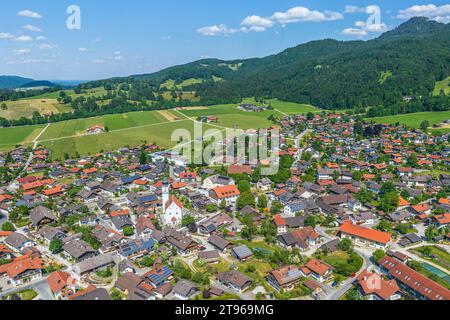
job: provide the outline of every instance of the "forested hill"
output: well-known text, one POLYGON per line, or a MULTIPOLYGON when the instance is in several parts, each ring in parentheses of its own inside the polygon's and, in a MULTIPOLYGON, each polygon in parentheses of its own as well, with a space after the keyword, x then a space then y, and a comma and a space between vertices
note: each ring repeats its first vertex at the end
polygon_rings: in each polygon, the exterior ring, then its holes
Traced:
POLYGON ((11 89, 20 87, 28 83, 35 81, 35 80, 27 78, 25 78, 17 76, 0 76, 0 89, 11 89))
POLYGON ((203 103, 235 102, 244 97, 273 98, 302 103, 308 103, 325 108, 350 108, 372 106, 386 106, 400 103, 405 96, 428 97, 434 89, 436 82, 450 76, 450 24, 442 24, 423 18, 414 18, 373 40, 365 41, 338 41, 329 39, 310 42, 264 58, 228 61, 208 59, 173 67, 151 74, 105 80, 81 85, 87 87, 109 84, 130 83, 140 80, 155 88, 171 79, 177 84, 190 79, 197 79, 183 89, 195 91, 203 103))

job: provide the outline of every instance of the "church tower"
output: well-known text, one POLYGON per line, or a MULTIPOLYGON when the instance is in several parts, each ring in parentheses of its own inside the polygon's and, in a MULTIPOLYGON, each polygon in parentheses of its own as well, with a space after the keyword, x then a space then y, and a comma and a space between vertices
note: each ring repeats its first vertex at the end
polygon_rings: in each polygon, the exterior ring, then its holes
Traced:
POLYGON ((167 208, 166 207, 167 204, 169 200, 169 193, 170 189, 168 180, 166 179, 163 180, 162 189, 162 201, 163 211, 165 212, 167 208))

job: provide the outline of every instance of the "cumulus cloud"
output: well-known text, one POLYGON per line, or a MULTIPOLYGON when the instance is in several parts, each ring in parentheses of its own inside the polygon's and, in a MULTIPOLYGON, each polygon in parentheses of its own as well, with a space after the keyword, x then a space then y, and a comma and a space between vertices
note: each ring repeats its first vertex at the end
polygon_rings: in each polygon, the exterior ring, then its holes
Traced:
POLYGON ((12 39, 13 41, 22 42, 28 42, 33 41, 33 37, 26 35, 22 35, 17 37, 16 37, 12 39))
POLYGON ((320 12, 316 10, 310 10, 305 7, 298 6, 290 9, 285 12, 276 12, 271 18, 271 20, 276 21, 282 24, 302 22, 318 22, 331 21, 343 19, 342 14, 338 12, 328 11, 320 12))
POLYGON ((344 35, 353 36, 358 36, 362 37, 368 35, 368 33, 366 30, 357 28, 347 28, 342 31, 343 36, 344 35))
POLYGON ((359 36, 361 37, 366 36, 371 33, 379 33, 384 32, 389 30, 388 26, 386 24, 382 23, 372 23, 368 24, 367 22, 361 21, 356 21, 354 25, 356 27, 354 28, 348 28, 344 29, 341 33, 344 35, 353 36, 359 36))
POLYGON ((198 29, 197 32, 202 35, 205 36, 209 36, 226 35, 235 33, 239 31, 239 30, 231 28, 229 28, 224 24, 218 24, 220 25, 215 25, 203 27, 198 29))
POLYGON ((28 24, 22 27, 22 28, 29 31, 36 32, 42 32, 43 30, 37 27, 30 24, 28 24))
POLYGON ((17 15, 23 17, 39 19, 42 18, 42 15, 36 12, 34 12, 30 10, 22 10, 17 13, 17 15))
POLYGON ((446 23, 450 23, 450 4, 446 4, 441 6, 437 6, 433 4, 426 5, 415 5, 399 11, 397 18, 402 19, 409 19, 413 17, 421 16, 422 17, 426 17, 439 22, 446 23))
POLYGON ((38 36, 37 38, 36 36, 36 41, 42 41, 46 39, 46 37, 44 36, 38 36))
POLYGON ((10 39, 14 38, 14 35, 13 35, 9 33, 0 32, 0 39, 10 39))
POLYGON ((263 17, 255 15, 247 16, 241 23, 241 28, 231 28, 224 24, 219 24, 203 27, 197 30, 198 33, 204 36, 208 36, 227 35, 242 32, 246 33, 251 32, 263 32, 277 24, 285 25, 289 23, 308 22, 321 22, 338 20, 343 19, 343 15, 338 12, 330 11, 326 10, 322 12, 315 10, 311 10, 304 7, 299 6, 292 8, 285 12, 275 12, 271 17, 263 17))

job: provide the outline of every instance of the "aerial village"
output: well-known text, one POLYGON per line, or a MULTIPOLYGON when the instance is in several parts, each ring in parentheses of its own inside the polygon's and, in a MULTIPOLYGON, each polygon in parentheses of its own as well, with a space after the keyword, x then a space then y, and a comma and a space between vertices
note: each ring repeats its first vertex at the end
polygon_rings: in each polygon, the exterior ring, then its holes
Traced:
MULTIPOLYGON (((275 176, 261 176, 261 167, 266 163, 247 163, 241 159, 230 165, 193 166, 154 144, 56 161, 52 161, 50 151, 41 146, 33 148, 18 145, 12 152, 0 154, 0 298, 6 300, 284 300, 450 300, 450 161, 449 134, 437 136, 397 125, 377 125, 365 122, 352 115, 325 113, 287 116, 277 120, 273 127, 281 130, 280 169, 275 176)), ((88 133, 95 134, 106 129, 94 125, 88 133)), ((206 121, 218 120, 206 117, 206 121)))

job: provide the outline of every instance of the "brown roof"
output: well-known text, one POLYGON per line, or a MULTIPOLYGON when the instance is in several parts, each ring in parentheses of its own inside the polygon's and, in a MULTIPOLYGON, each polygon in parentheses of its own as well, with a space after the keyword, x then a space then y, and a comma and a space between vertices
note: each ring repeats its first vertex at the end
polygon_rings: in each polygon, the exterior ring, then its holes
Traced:
POLYGON ((320 276, 325 274, 327 272, 332 269, 332 267, 324 262, 320 260, 316 259, 313 259, 309 261, 305 266, 312 271, 320 276))

